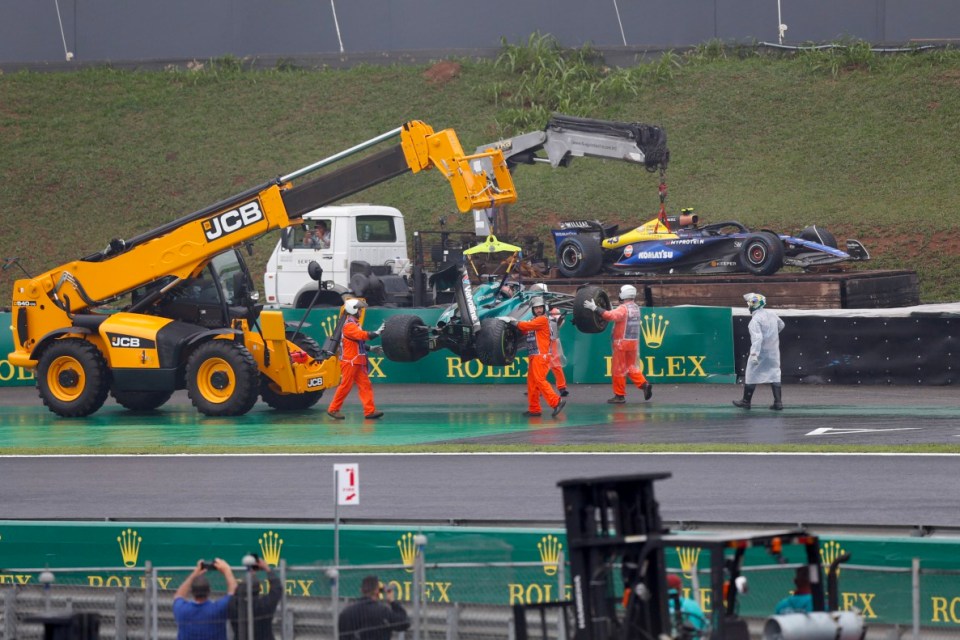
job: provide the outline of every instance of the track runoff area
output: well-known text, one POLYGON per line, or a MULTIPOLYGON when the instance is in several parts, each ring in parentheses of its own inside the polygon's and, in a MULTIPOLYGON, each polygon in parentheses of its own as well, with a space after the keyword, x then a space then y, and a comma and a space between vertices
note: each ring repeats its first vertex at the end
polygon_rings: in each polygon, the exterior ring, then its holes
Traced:
POLYGON ((565 410, 557 417, 526 418, 526 385, 374 385, 377 407, 386 414, 378 421, 365 420, 355 392, 342 409, 347 419, 335 422, 324 413, 333 392, 327 392, 313 410, 278 413, 259 402, 249 414, 233 418, 208 418, 195 411, 184 393, 177 393, 170 402, 154 412, 130 412, 109 400, 101 410, 86 419, 63 419, 46 410, 32 387, 0 388, 0 455, 13 453, 93 455, 114 452, 250 453, 335 448, 421 446, 456 444, 485 446, 514 445, 518 447, 616 445, 750 445, 808 445, 896 446, 960 444, 960 404, 952 387, 894 386, 843 386, 785 385, 783 393, 784 411, 769 411, 771 396, 769 386, 758 386, 751 411, 740 410, 730 403, 741 395, 740 385, 714 384, 655 385, 652 399, 645 403, 639 390, 629 387, 626 405, 607 405, 611 392, 609 385, 571 385, 565 410))

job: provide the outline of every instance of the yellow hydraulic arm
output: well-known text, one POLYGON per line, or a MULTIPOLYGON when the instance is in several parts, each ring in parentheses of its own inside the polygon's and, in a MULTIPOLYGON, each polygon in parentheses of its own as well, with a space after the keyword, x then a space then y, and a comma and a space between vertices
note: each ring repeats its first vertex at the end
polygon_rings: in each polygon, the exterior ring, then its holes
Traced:
POLYGON ((34 347, 49 333, 72 325, 70 315, 92 308, 165 276, 175 276, 178 281, 197 275, 214 256, 269 231, 300 223, 302 214, 407 172, 417 172, 435 168, 449 181, 460 211, 498 206, 516 201, 514 184, 501 151, 495 148, 466 156, 453 129, 436 132, 421 121, 411 121, 398 128, 294 172, 252 188, 148 232, 126 240, 112 240, 105 250, 57 267, 31 279, 21 279, 14 283, 14 350, 9 361, 22 367, 36 365, 31 356, 34 347), (295 186, 293 181, 373 146, 398 137, 401 143, 295 186))

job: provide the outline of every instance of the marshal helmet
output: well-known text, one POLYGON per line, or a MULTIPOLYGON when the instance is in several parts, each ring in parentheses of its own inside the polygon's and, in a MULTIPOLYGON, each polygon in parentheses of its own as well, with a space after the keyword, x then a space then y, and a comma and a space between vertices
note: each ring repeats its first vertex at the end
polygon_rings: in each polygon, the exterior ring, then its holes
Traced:
POLYGON ((632 285, 627 284, 621 287, 619 294, 620 300, 635 299, 637 295, 637 289, 632 285))
POLYGON ((356 298, 350 298, 344 302, 344 309, 347 314, 357 316, 360 310, 368 305, 363 300, 356 298))
POLYGON ((764 307, 766 303, 766 297, 757 293, 748 293, 743 295, 743 297, 747 303, 748 309, 752 312, 764 307))

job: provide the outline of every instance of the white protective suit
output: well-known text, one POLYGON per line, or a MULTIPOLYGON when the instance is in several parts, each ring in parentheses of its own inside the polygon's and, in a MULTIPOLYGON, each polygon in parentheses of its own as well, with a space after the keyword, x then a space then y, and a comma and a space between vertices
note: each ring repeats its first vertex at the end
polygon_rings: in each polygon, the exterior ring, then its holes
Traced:
POLYGON ((773 312, 762 307, 753 313, 748 328, 751 339, 751 346, 746 368, 744 381, 746 385, 766 384, 770 383, 779 384, 781 380, 779 334, 785 326, 783 321, 773 312))

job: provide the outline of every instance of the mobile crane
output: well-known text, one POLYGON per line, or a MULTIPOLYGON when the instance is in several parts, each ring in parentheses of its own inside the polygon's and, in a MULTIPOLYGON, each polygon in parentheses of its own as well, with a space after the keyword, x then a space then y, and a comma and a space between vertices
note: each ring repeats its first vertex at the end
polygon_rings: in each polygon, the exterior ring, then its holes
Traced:
POLYGON ((338 384, 337 334, 322 347, 311 339, 287 331, 281 312, 264 310, 239 248, 264 233, 300 224, 305 213, 402 174, 435 168, 448 180, 461 212, 514 202, 517 195, 501 152, 495 149, 466 156, 453 129, 436 132, 424 122, 410 121, 398 128, 291 173, 276 178, 127 240, 115 239, 100 251, 13 284, 13 365, 35 370, 39 395, 50 411, 65 417, 88 416, 101 408, 109 393, 127 409, 148 410, 162 406, 176 390, 185 388, 196 410, 210 416, 243 415, 253 407, 259 395, 274 409, 305 409, 316 403, 325 389, 338 384), (293 181, 373 146, 400 137, 400 143, 294 186, 293 181), (110 314, 110 305, 122 307, 110 314))

